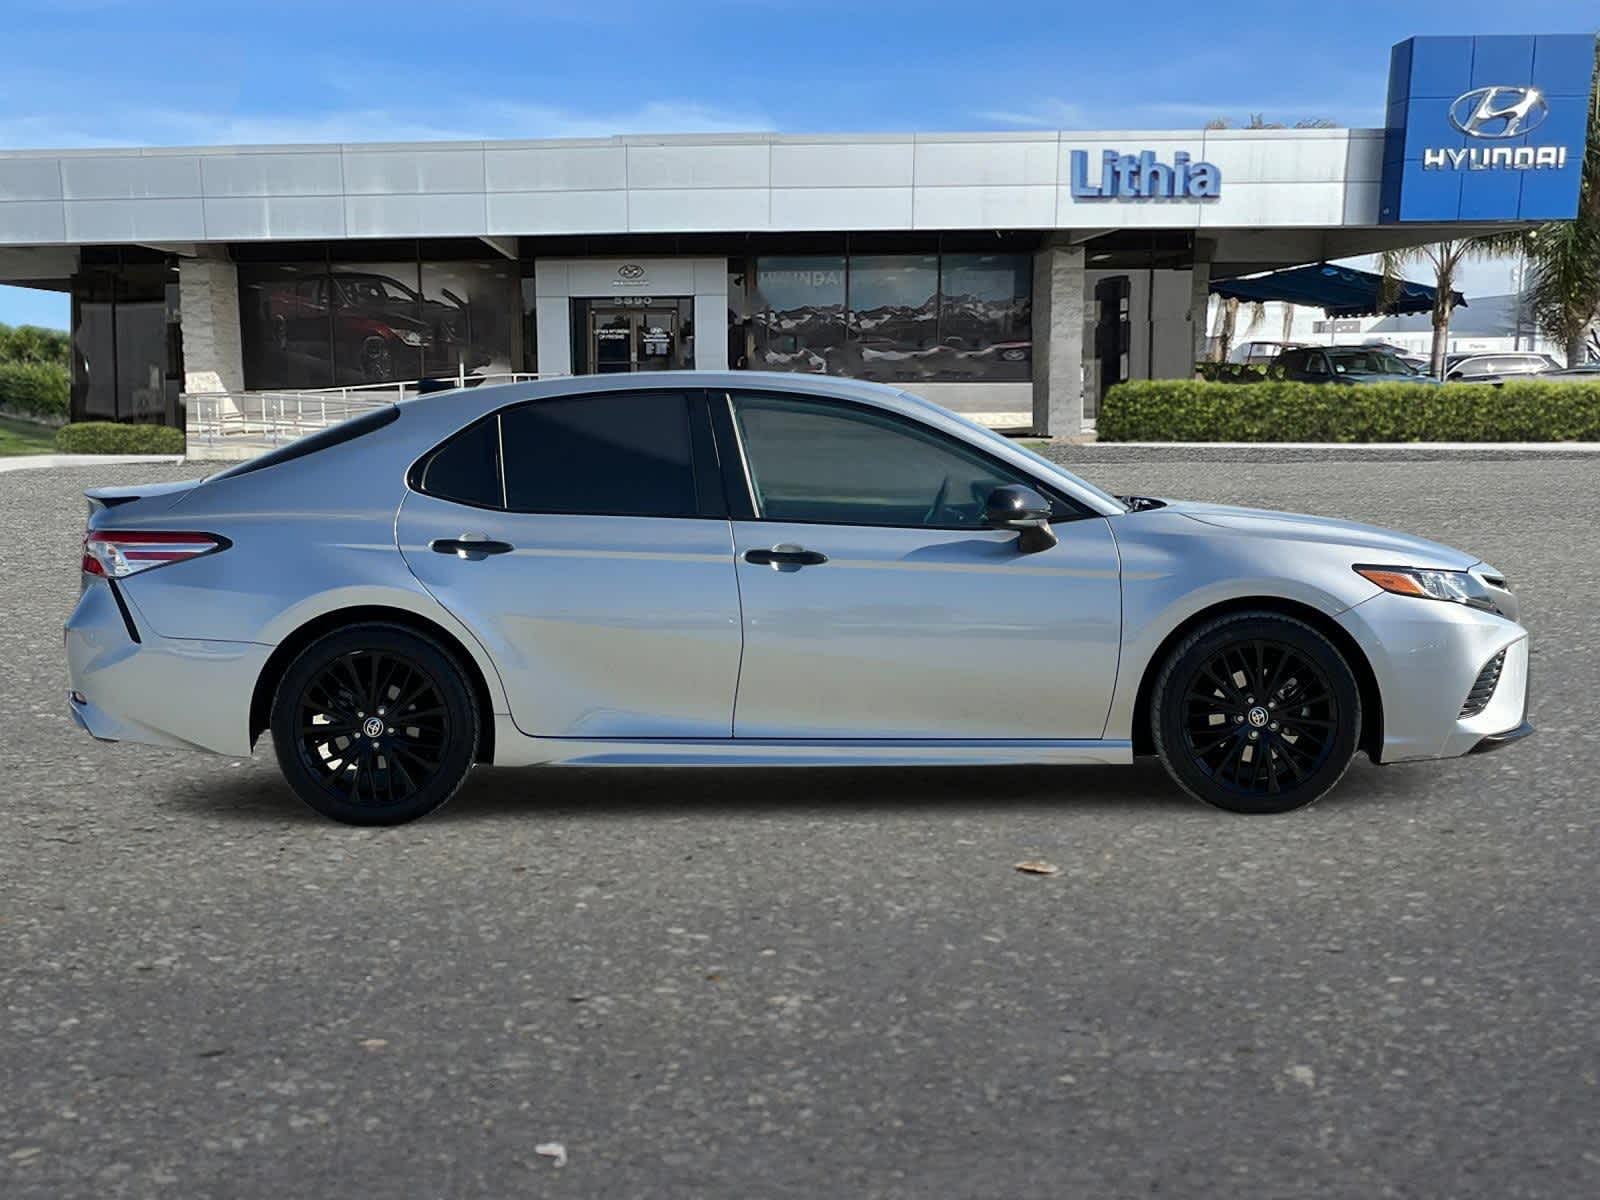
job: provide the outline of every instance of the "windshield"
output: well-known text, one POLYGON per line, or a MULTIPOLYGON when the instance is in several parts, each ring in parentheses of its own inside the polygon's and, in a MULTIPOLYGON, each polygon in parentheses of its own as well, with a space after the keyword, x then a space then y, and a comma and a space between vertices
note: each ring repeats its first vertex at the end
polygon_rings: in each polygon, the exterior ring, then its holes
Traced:
POLYGON ((338 278, 346 303, 353 307, 360 306, 381 306, 387 304, 413 304, 417 299, 416 295, 397 282, 380 276, 350 276, 338 278))
POLYGON ((1411 367, 1395 355, 1376 349, 1343 350, 1335 349, 1327 352, 1335 374, 1348 372, 1408 375, 1414 373, 1411 367))

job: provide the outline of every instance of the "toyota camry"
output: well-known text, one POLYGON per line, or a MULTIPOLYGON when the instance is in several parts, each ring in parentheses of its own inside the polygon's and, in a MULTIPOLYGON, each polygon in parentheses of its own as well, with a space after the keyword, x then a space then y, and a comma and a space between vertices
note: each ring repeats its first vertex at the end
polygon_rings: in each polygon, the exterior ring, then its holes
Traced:
POLYGON ((1332 789, 1359 750, 1378 763, 1461 756, 1527 735, 1528 638, 1506 577, 1471 554, 1405 534, 1339 520, 1140 496, 1114 497, 1000 435, 890 387, 816 377, 740 372, 574 378, 443 393, 392 403, 201 480, 90 490, 80 600, 65 629, 72 716, 94 738, 247 755, 265 732, 291 789, 320 813, 345 822, 389 825, 444 805, 475 765, 712 765, 1105 764, 1156 753, 1181 789, 1224 810, 1268 814, 1304 806, 1332 789))

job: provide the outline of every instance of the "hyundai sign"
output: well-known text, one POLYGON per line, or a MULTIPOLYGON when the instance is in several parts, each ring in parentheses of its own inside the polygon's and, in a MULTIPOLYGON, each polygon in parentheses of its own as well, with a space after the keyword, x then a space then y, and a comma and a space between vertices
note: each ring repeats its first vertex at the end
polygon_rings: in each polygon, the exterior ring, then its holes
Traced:
POLYGON ((1569 219, 1576 215, 1595 67, 1595 37, 1588 35, 1419 37, 1398 44, 1392 52, 1380 208, 1382 223, 1569 219))

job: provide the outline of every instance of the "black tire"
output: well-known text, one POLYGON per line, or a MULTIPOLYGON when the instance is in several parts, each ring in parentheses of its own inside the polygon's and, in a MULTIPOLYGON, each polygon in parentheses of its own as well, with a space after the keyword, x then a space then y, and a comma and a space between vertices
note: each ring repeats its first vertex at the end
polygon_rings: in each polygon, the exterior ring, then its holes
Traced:
POLYGON ((1185 791, 1208 804, 1241 814, 1281 813, 1304 807, 1327 793, 1344 774, 1356 750, 1362 722, 1359 687, 1351 667, 1335 645, 1315 628, 1297 619, 1269 612, 1242 612, 1208 622, 1177 644, 1162 667, 1153 690, 1150 718, 1156 749, 1168 772, 1185 791))
POLYGON ((480 734, 480 716, 474 694, 454 656, 431 638, 394 625, 371 623, 336 630, 316 640, 295 658, 280 681, 272 706, 271 727, 279 767, 295 793, 317 812, 340 822, 359 825, 392 825, 414 820, 443 806, 461 786, 476 759, 480 734))

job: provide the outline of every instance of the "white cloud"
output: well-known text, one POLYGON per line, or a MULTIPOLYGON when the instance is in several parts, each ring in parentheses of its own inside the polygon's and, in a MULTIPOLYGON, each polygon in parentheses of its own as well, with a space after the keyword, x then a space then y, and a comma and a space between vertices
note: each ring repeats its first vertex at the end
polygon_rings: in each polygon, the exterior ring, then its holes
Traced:
POLYGON ((593 111, 479 100, 467 97, 437 109, 377 107, 338 108, 301 115, 244 114, 164 107, 110 106, 90 112, 54 112, 48 115, 0 115, 0 144, 12 148, 70 148, 100 146, 315 143, 494 139, 499 138, 583 138, 630 134, 760 131, 773 128, 772 119, 757 111, 733 111, 682 99, 651 100, 631 109, 593 111))
POLYGON ((1086 124, 1085 112, 1081 106, 1053 97, 1044 97, 1017 108, 980 110, 971 113, 971 117, 989 124, 1018 127, 1058 129, 1084 128, 1086 124))

